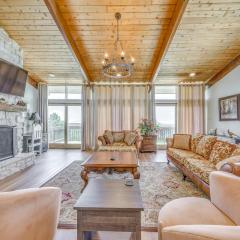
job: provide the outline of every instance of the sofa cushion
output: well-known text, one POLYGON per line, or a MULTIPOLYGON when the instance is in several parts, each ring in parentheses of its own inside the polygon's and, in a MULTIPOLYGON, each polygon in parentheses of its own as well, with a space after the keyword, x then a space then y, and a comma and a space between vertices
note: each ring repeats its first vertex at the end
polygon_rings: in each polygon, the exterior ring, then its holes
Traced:
POLYGON ((174 148, 170 148, 167 150, 167 154, 168 154, 172 157, 178 161, 182 164, 183 164, 184 159, 189 158, 198 158, 202 159, 204 158, 199 155, 190 151, 179 149, 174 148))
POLYGON ((113 136, 111 131, 107 130, 105 130, 104 135, 103 135, 107 144, 112 144, 114 141, 113 136))
POLYGON ((204 159, 188 158, 186 159, 184 159, 183 163, 186 168, 200 178, 205 182, 209 184, 209 176, 211 172, 216 170, 215 166, 211 164, 208 160, 204 159))
POLYGON ((210 155, 209 160, 212 164, 216 165, 219 162, 226 158, 230 157, 230 156, 235 149, 236 147, 236 145, 231 144, 227 142, 221 141, 217 141, 214 145, 210 155))
POLYGON ((238 145, 234 151, 233 150, 232 156, 240 156, 240 148, 238 145))
POLYGON ((133 145, 129 146, 124 143, 114 143, 111 145, 99 146, 98 151, 111 151, 128 152, 137 152, 137 150, 135 146, 136 145, 133 145))
POLYGON ((123 142, 124 140, 124 132, 123 131, 121 132, 112 132, 113 138, 115 143, 116 142, 123 142))
POLYGON ((210 154, 212 150, 213 146, 217 140, 217 138, 213 136, 204 136, 199 142, 196 149, 196 153, 202 156, 206 159, 209 159, 210 154))
POLYGON ((198 144, 203 137, 203 135, 200 134, 196 135, 196 136, 192 138, 191 145, 191 150, 196 153, 196 149, 198 144))
POLYGON ((138 135, 134 132, 126 132, 125 134, 124 141, 128 146, 133 145, 135 143, 137 136, 138 135))
POLYGON ((186 150, 190 150, 191 146, 191 138, 192 136, 188 134, 174 134, 173 139, 173 148, 181 149, 186 150))
POLYGON ((179 225, 194 225, 198 224, 209 225, 235 225, 234 223, 207 199, 195 197, 184 197, 186 198, 181 198, 173 200, 168 203, 160 210, 159 217, 159 224, 160 230, 165 227, 179 225))

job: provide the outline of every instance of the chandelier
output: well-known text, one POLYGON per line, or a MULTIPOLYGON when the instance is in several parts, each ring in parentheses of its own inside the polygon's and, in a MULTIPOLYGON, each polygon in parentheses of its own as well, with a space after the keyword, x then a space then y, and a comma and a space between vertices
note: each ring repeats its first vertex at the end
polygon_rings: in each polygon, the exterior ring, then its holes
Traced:
POLYGON ((107 77, 118 79, 123 78, 130 77, 133 71, 134 59, 133 57, 127 58, 125 53, 121 42, 119 36, 119 20, 121 19, 121 15, 118 11, 116 14, 115 12, 115 18, 117 21, 117 36, 112 53, 110 56, 106 53, 105 53, 103 62, 101 63, 103 64, 102 69, 103 74, 107 77))

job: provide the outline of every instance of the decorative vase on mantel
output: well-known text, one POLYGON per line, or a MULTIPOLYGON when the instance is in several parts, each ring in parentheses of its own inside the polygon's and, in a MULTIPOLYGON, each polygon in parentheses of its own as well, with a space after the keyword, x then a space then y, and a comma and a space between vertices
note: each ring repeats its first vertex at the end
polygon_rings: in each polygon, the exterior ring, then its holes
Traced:
POLYGON ((151 120, 146 119, 142 119, 142 120, 139 125, 140 132, 143 139, 142 142, 140 150, 140 152, 156 152, 157 150, 157 135, 160 129, 160 127, 158 124, 154 124, 151 120))

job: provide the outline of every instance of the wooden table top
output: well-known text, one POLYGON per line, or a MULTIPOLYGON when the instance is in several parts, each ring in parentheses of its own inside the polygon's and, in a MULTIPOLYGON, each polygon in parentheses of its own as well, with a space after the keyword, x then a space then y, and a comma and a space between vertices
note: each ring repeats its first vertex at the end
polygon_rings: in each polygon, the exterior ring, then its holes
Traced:
POLYGON ((86 167, 90 166, 88 167, 138 167, 138 160, 135 152, 110 152, 100 151, 94 153, 83 163, 81 165, 86 167), (113 158, 116 160, 111 160, 111 158, 113 158))
POLYGON ((118 210, 139 211, 144 211, 143 206, 139 184, 139 180, 134 180, 134 186, 127 186, 124 184, 124 180, 108 179, 91 179, 88 184, 86 188, 75 205, 73 209, 80 210, 95 210, 114 211, 118 210))

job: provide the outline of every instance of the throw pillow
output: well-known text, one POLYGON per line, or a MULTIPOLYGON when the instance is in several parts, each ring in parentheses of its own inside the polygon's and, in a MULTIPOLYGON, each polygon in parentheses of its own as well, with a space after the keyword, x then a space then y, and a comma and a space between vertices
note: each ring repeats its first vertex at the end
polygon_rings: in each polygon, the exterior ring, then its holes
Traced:
POLYGON ((102 144, 102 145, 106 145, 107 144, 104 137, 103 136, 99 136, 98 139, 102 144))
POLYGON ((203 137, 203 135, 199 134, 197 135, 196 136, 192 138, 191 145, 191 151, 195 153, 196 153, 196 149, 198 144, 203 137))
POLYGON ((124 140, 124 132, 112 132, 113 138, 115 143, 116 142, 123 142, 124 140))
POLYGON ((238 145, 234 151, 233 150, 232 156, 240 156, 240 148, 238 145))
POLYGON ((105 130, 104 135, 103 135, 107 144, 112 144, 114 140, 113 137, 112 132, 108 130, 105 130))
POLYGON ((191 135, 187 134, 174 134, 173 139, 173 145, 172 147, 174 148, 186 150, 190 150, 191 146, 191 135))
POLYGON ((131 145, 135 143, 137 136, 137 134, 133 132, 126 132, 125 135, 124 142, 128 145, 130 146, 131 145))
POLYGON ((236 147, 236 146, 227 142, 221 141, 217 141, 214 145, 210 155, 209 160, 212 164, 216 165, 216 164, 224 159, 225 159, 231 156, 232 153, 236 147))
POLYGON ((202 156, 206 159, 209 159, 210 154, 212 150, 213 146, 217 140, 217 138, 213 136, 204 136, 199 142, 196 149, 196 153, 202 156))

